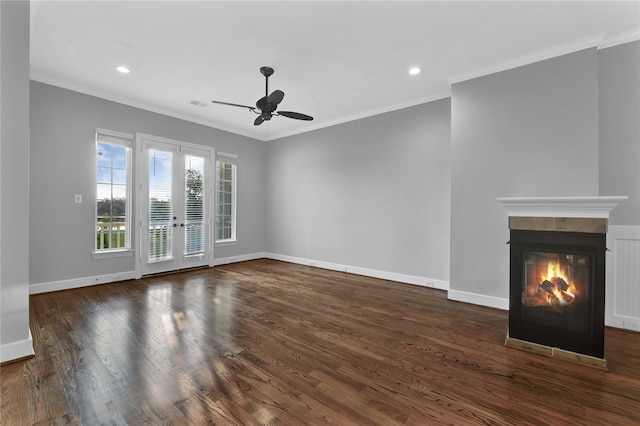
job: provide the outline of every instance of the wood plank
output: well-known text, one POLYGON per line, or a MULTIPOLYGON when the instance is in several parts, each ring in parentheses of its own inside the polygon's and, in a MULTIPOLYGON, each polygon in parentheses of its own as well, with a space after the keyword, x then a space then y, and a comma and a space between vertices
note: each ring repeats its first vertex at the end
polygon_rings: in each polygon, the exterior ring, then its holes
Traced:
POLYGON ((289 424, 400 424, 413 425, 436 424, 640 424, 640 333, 607 328, 605 334, 606 371, 504 346, 508 320, 506 312, 447 300, 444 291, 264 259, 219 267, 31 296, 30 319, 36 357, 1 367, 1 424, 231 424, 289 424))

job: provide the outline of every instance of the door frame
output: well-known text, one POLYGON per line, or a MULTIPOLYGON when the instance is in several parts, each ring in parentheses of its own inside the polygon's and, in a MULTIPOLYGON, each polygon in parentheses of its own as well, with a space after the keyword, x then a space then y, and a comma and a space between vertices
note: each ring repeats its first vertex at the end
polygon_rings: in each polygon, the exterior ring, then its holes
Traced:
POLYGON ((207 146, 159 136, 144 133, 136 132, 135 137, 136 142, 135 145, 136 155, 134 156, 135 186, 134 190, 135 196, 135 205, 136 215, 132 221, 132 225, 135 229, 134 235, 136 243, 137 252, 135 264, 136 277, 141 279, 144 259, 143 252, 142 229, 144 221, 142 215, 147 213, 143 209, 143 184, 145 177, 143 174, 143 159, 145 140, 165 144, 173 145, 177 147, 179 153, 181 148, 208 152, 209 162, 208 167, 210 172, 209 193, 209 201, 206 205, 209 220, 208 233, 208 255, 206 261, 209 268, 214 266, 214 244, 215 233, 213 216, 215 203, 215 194, 214 190, 215 186, 215 148, 207 146))

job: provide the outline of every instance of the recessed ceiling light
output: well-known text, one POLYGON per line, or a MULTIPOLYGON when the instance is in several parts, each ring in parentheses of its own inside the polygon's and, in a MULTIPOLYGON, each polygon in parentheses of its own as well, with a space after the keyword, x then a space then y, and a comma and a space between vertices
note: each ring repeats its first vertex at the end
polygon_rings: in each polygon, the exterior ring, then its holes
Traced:
POLYGON ((124 74, 126 74, 130 73, 130 69, 124 66, 118 66, 117 65, 116 70, 124 74))
POLYGON ((410 69, 409 72, 410 75, 415 75, 419 74, 421 70, 417 67, 414 67, 410 69))

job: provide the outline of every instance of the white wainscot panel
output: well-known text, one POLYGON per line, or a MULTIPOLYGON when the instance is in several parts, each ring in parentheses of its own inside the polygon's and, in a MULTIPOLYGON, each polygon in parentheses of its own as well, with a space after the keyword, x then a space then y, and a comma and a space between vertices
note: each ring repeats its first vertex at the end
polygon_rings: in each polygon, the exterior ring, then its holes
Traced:
POLYGON ((607 252, 606 265, 606 295, 605 324, 609 326, 627 329, 636 331, 640 331, 640 226, 609 226, 607 237, 607 248, 612 251, 607 252))

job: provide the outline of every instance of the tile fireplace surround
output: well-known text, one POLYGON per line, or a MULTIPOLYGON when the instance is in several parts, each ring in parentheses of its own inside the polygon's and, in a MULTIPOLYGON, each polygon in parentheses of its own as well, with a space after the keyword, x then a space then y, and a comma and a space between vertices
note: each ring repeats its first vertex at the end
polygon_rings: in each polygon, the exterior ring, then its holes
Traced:
POLYGON ((509 228, 511 233, 510 268, 509 331, 506 340, 508 346, 533 350, 546 354, 602 367, 607 367, 604 357, 605 261, 605 241, 610 211, 628 196, 584 196, 580 197, 529 197, 497 198, 507 210, 509 228), (551 273, 553 264, 557 272, 546 276, 547 262, 551 273))

